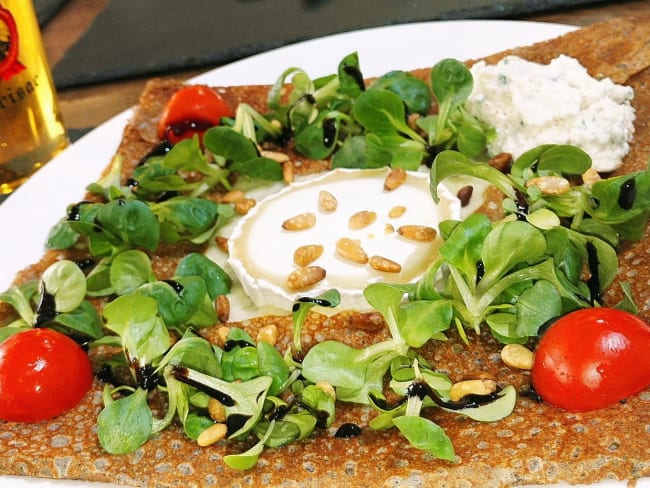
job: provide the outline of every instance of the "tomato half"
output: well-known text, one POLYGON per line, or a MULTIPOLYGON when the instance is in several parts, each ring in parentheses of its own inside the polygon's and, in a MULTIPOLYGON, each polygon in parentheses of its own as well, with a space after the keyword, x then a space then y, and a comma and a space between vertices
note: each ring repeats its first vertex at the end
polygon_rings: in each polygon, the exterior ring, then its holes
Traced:
POLYGON ((191 137, 195 134, 202 135, 207 129, 219 125, 222 117, 232 116, 232 111, 221 96, 209 87, 201 85, 188 85, 175 92, 166 105, 158 126, 158 136, 162 139, 174 144, 183 139, 191 137))
POLYGON ((0 419, 8 421, 23 422, 36 422, 54 417, 76 406, 90 389, 93 379, 92 367, 88 356, 78 344, 62 333, 46 328, 34 328, 11 336, 0 344, 0 419))
POLYGON ((650 326, 633 314, 611 308, 594 308, 575 311, 559 319, 543 334, 536 349, 532 377, 533 387, 544 401, 564 409, 574 411, 585 411, 607 407, 640 391, 650 384, 650 326))

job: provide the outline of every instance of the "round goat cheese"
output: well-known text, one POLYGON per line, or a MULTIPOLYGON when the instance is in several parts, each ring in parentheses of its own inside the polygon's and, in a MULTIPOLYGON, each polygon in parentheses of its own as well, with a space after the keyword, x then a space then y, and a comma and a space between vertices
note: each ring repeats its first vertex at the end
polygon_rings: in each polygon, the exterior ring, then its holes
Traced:
POLYGON ((515 158, 524 152, 542 144, 572 144, 581 148, 591 156, 593 169, 599 172, 609 172, 619 167, 623 158, 629 151, 629 144, 634 132, 634 110, 630 103, 634 94, 632 88, 614 83, 608 78, 598 80, 590 76, 587 71, 576 59, 562 55, 545 65, 530 62, 515 56, 507 56, 495 65, 487 65, 482 61, 475 64, 471 69, 474 80, 474 87, 466 106, 469 112, 495 129, 496 135, 487 147, 491 155, 503 152, 511 153, 515 158))
POLYGON ((437 250, 442 241, 437 235, 438 223, 444 219, 460 219, 460 201, 445 188, 441 188, 442 200, 437 206, 430 195, 428 172, 406 172, 406 180, 392 191, 383 188, 389 168, 374 170, 338 169, 295 183, 264 199, 236 224, 229 240, 228 264, 255 306, 259 308, 272 308, 288 311, 299 296, 315 297, 334 287, 341 293, 341 307, 347 309, 369 309, 362 292, 367 284, 375 282, 409 283, 418 279, 428 268, 437 255, 437 250), (290 277, 307 278, 315 267, 323 271, 301 288, 290 277), (294 256, 299 248, 307 253, 300 260, 294 256), (367 259, 359 258, 360 249, 367 259))

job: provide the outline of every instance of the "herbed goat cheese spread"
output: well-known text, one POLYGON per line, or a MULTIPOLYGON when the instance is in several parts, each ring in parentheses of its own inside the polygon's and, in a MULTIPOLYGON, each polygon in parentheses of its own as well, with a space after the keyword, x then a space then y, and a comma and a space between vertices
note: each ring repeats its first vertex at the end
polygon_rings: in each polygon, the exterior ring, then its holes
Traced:
POLYGON ((406 172, 405 180, 397 188, 386 190, 384 184, 390 169, 384 168, 375 170, 337 169, 292 184, 283 190, 264 199, 236 224, 230 237, 228 263, 247 295, 257 308, 289 310, 299 296, 315 297, 329 289, 336 288, 340 293, 342 307, 350 309, 369 309, 362 292, 368 284, 376 281, 402 283, 414 282, 426 271, 433 260, 442 241, 437 234, 439 222, 446 219, 459 219, 461 210, 460 201, 441 185, 441 203, 434 204, 430 193, 428 172, 406 172))
POLYGON ((572 144, 581 148, 591 156, 593 169, 599 172, 609 172, 619 167, 623 158, 629 151, 629 143, 633 135, 635 112, 630 102, 634 95, 633 88, 613 83, 609 78, 598 80, 590 76, 587 71, 576 59, 561 54, 547 65, 530 62, 515 56, 508 56, 495 65, 488 65, 482 61, 473 65, 471 71, 474 81, 474 87, 466 106, 469 112, 495 129, 495 137, 489 142, 488 151, 492 155, 504 152, 511 153, 515 158, 527 150, 542 144, 572 144))

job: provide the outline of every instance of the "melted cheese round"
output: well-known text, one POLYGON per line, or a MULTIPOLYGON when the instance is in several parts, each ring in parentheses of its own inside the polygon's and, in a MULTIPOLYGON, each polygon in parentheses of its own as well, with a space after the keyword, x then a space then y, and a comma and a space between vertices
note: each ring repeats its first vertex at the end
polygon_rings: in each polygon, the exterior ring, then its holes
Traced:
POLYGON ((404 184, 391 191, 384 191, 384 182, 389 170, 384 168, 375 170, 357 170, 337 169, 291 185, 283 190, 264 199, 236 224, 229 240, 229 265, 255 306, 290 310, 295 300, 301 296, 317 296, 330 288, 336 288, 341 293, 341 307, 349 309, 369 309, 362 292, 369 283, 378 282, 408 283, 417 280, 435 258, 441 241, 439 237, 427 242, 416 241, 400 235, 399 228, 406 225, 425 226, 437 230, 440 220, 460 218, 460 201, 444 188, 441 188, 442 201, 435 206, 430 193, 428 172, 408 172, 404 184), (294 263, 294 253, 297 248, 309 245, 321 245, 324 252, 309 265, 325 269, 326 277, 306 289, 292 290, 287 285, 289 274, 302 267, 294 263), (337 240, 347 238, 358 242, 368 256, 378 256, 392 260, 401 266, 401 272, 379 272, 368 264, 361 264, 341 257, 336 251, 337 240), (303 213, 312 213, 316 218, 312 227, 300 230, 285 230, 282 225, 286 220, 303 213), (351 228, 350 219, 356 212, 374 212, 377 220, 362 228, 351 228), (332 212, 324 211, 319 204, 319 193, 324 189, 336 198, 337 208, 332 212), (392 211, 396 207, 404 207, 405 211, 397 217, 392 211))

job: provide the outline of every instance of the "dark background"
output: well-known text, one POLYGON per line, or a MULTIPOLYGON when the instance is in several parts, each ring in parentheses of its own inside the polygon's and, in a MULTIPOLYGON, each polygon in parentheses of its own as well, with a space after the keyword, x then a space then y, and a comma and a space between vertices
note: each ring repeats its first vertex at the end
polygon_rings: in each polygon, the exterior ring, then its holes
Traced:
MULTIPOLYGON (((384 25, 434 20, 471 19, 495 19, 556 9, 564 6, 599 3, 591 0, 305 0, 111 0, 107 7, 96 19, 90 28, 54 67, 53 74, 57 88, 64 88, 136 76, 149 76, 182 68, 212 67, 276 47, 325 35, 384 25)), ((40 20, 44 25, 67 0, 33 0, 40 20)))

